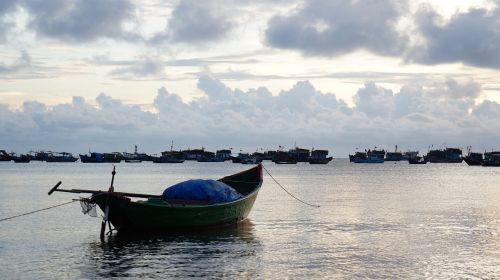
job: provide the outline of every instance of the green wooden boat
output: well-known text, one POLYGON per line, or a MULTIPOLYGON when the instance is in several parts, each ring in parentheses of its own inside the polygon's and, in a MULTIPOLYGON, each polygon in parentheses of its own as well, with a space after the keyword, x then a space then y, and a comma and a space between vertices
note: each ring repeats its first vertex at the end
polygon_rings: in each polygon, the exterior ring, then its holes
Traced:
MULTIPOLYGON (((110 186, 110 191, 94 191, 74 189, 70 190, 57 189, 60 182, 50 191, 49 195, 54 191, 81 193, 93 193, 87 201, 98 205, 107 216, 106 221, 109 221, 118 232, 151 233, 157 233, 187 231, 193 231, 210 228, 225 226, 237 223, 246 219, 255 201, 262 184, 262 168, 260 164, 250 169, 218 180, 230 186, 240 193, 242 197, 234 201, 222 203, 211 203, 207 201, 171 200, 163 200, 160 196, 156 195, 116 192, 110 186), (139 197, 145 200, 132 201, 130 197, 139 197)), ((102 229, 101 236, 104 234, 102 229)))

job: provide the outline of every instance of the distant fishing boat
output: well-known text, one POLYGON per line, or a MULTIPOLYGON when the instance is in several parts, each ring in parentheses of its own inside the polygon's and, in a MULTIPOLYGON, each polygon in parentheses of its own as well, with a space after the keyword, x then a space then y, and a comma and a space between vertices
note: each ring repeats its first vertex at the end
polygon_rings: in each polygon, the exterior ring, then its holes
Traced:
POLYGON ((76 193, 88 193, 92 196, 84 201, 89 204, 97 204, 106 215, 101 230, 101 238, 104 238, 104 234, 106 223, 110 222, 118 232, 153 233, 188 231, 194 231, 217 227, 225 226, 241 222, 246 219, 251 210, 263 182, 262 166, 259 165, 245 171, 219 179, 218 181, 230 187, 241 196, 235 200, 226 202, 214 202, 210 200, 176 199, 165 198, 165 196, 145 194, 116 192, 113 187, 114 171, 111 186, 108 191, 102 191, 75 189, 58 189, 60 182, 49 191, 50 196, 54 191, 76 193), (130 198, 142 198, 146 200, 132 201, 130 198))
POLYGON ((11 155, 10 155, 4 150, 0 150, 0 161, 10 161, 12 160, 11 155))
POLYGON ((10 158, 16 163, 29 163, 31 159, 32 158, 28 155, 24 154, 16 155, 15 153, 11 153, 10 158))
POLYGON ((403 155, 399 150, 398 152, 398 147, 396 144, 394 152, 387 152, 385 155, 385 161, 401 161, 403 159, 403 155))
POLYGON ((365 153, 359 152, 357 152, 353 158, 352 162, 357 163, 384 163, 385 151, 383 150, 369 150, 365 153))
POLYGON ((245 160, 251 156, 247 153, 241 153, 241 152, 235 157, 231 157, 232 163, 242 163, 243 160, 245 160))
POLYGON ((59 152, 52 152, 54 153, 49 153, 47 157, 45 159, 46 162, 75 162, 79 159, 78 158, 73 156, 71 153, 65 152, 57 153, 59 152))
POLYGON ((164 155, 160 156, 152 156, 152 159, 153 163, 183 163, 185 160, 182 158, 178 158, 171 156, 167 155, 164 155))
POLYGON ((402 154, 402 159, 400 160, 404 160, 409 161, 410 159, 414 159, 414 158, 418 157, 419 151, 411 151, 409 150, 407 151, 402 154))
POLYGON ((463 157, 463 160, 470 166, 477 166, 482 165, 483 161, 483 154, 481 153, 471 152, 471 146, 468 146, 467 149, 467 156, 463 157))
POLYGON ((241 162, 243 164, 255 164, 259 162, 259 158, 258 160, 257 157, 253 156, 249 156, 249 157, 242 159, 241 162))
POLYGON ((491 151, 493 152, 488 152, 484 153, 484 159, 482 163, 482 166, 496 166, 496 167, 500 166, 500 151, 491 151))
POLYGON ((426 164, 427 162, 424 157, 418 156, 418 155, 414 157, 408 159, 408 163, 411 164, 426 164))
POLYGON ((311 155, 308 159, 309 164, 328 164, 331 160, 332 162, 333 157, 328 157, 328 150, 312 150, 311 155))
POLYGON ((463 161, 462 156, 462 150, 458 148, 447 148, 444 150, 430 150, 425 157, 425 160, 432 163, 460 163, 463 161))
POLYGON ((122 161, 122 157, 121 153, 116 152, 112 153, 100 153, 92 152, 88 155, 83 155, 81 154, 79 155, 82 163, 118 163, 122 161))
POLYGON ((121 153, 117 152, 114 152, 110 153, 105 153, 103 154, 104 160, 105 162, 110 163, 118 163, 122 161, 123 160, 123 156, 121 153))
POLYGON ((311 155, 310 156, 310 152, 308 149, 300 148, 296 146, 295 147, 294 149, 290 149, 288 152, 289 157, 291 157, 292 161, 303 162, 308 162, 309 159, 311 155))
POLYGON ((151 156, 153 163, 183 163, 185 160, 183 152, 179 151, 174 151, 173 148, 173 140, 171 143, 170 151, 165 151, 161 153, 161 156, 157 156, 155 155, 151 156))
POLYGON ((356 151, 354 155, 349 154, 349 161, 351 162, 355 162, 353 161, 357 158, 366 158, 366 154, 367 153, 363 152, 356 151))
POLYGON ((230 160, 231 156, 231 152, 232 153, 230 149, 223 149, 221 150, 217 150, 215 156, 215 157, 224 160, 222 161, 230 160))
POLYGON ((39 151, 30 151, 29 154, 31 158, 31 161, 45 161, 51 152, 39 151))
POLYGON ((150 156, 144 153, 138 153, 137 150, 137 145, 135 145, 134 153, 129 153, 125 152, 121 155, 123 155, 123 160, 128 163, 138 163, 143 161, 147 161, 151 160, 150 156))
POLYGON ((291 156, 292 155, 288 152, 282 151, 277 151, 274 155, 272 161, 277 164, 297 164, 298 160, 297 161, 297 157, 291 156))
POLYGON ((123 160, 127 163, 140 163, 143 161, 139 159, 125 159, 123 160))
POLYGON ((90 155, 84 155, 80 154, 79 156, 82 163, 104 163, 103 154, 101 153, 92 152, 88 154, 90 155))
POLYGON ((197 160, 197 162, 224 162, 225 160, 221 158, 213 157, 202 157, 197 160))

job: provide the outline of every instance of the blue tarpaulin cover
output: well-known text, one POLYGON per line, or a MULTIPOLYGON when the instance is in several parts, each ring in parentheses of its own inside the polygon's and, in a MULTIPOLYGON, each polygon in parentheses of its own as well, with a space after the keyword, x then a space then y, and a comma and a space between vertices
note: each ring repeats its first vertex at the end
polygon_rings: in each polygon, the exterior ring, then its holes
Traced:
POLYGON ((201 200, 213 202, 213 203, 228 202, 241 198, 241 194, 239 193, 231 187, 224 183, 219 181, 213 180, 193 179, 176 184, 165 189, 162 195, 162 199, 176 199, 197 200, 201 200))

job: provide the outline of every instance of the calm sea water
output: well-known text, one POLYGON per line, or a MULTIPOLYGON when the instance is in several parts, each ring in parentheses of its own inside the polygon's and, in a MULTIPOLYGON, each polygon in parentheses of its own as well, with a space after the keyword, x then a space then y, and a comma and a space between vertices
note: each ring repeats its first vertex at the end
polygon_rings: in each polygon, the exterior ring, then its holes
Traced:
MULTIPOLYGON (((268 279, 373 278, 436 279, 463 278, 500 279, 500 168, 470 167, 464 164, 444 164, 410 165, 406 163, 354 164, 339 158, 328 165, 320 166, 304 164, 290 165, 264 164, 270 173, 291 192, 306 201, 322 206, 316 209, 297 202, 282 191, 267 175, 248 221, 238 227, 217 231, 167 236, 125 238, 117 235, 104 242, 99 241, 100 219, 82 215, 79 204, 75 203, 0 223, 0 279, 34 279, 151 278, 259 278, 268 279)), ((112 164, 55 163, 32 162, 27 164, 0 163, 0 219, 69 201, 78 196, 59 192, 47 197, 47 191, 59 180, 63 181, 61 188, 85 188, 106 190, 110 183, 112 164)), ((121 163, 116 165, 115 189, 122 191, 160 194, 166 186, 191 178, 217 178, 243 170, 250 166, 228 163, 207 163, 187 162, 183 164, 121 163)))

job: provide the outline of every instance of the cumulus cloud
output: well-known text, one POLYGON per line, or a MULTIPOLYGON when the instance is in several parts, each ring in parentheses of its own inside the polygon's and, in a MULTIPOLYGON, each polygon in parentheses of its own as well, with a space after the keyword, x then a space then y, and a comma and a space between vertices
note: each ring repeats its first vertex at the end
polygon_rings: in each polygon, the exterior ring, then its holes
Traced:
POLYGON ((331 56, 343 54, 359 49, 365 49, 380 55, 398 55, 402 53, 408 39, 396 30, 396 24, 400 16, 399 8, 397 2, 390 0, 370 1, 316 0, 306 2, 291 14, 274 16, 269 22, 265 35, 267 44, 277 48, 298 50, 305 54, 331 56))
POLYGON ((453 99, 475 99, 479 97, 482 91, 481 86, 477 83, 471 80, 465 83, 460 84, 455 80, 451 78, 447 78, 445 82, 441 84, 435 84, 434 88, 430 93, 436 96, 453 99))
POLYGON ((135 8, 134 4, 127 0, 109 0, 105 1, 97 0, 74 0, 70 1, 62 0, 45 1, 41 0, 26 0, 25 5, 31 17, 29 27, 36 32, 39 36, 51 38, 73 43, 90 42, 101 38, 130 39, 136 36, 124 30, 124 23, 128 22, 134 18, 134 14, 135 8))
POLYGON ((422 9, 415 17, 418 28, 421 34, 424 39, 424 43, 411 49, 408 55, 409 59, 420 63, 431 64, 462 62, 466 64, 481 67, 500 68, 500 34, 498 31, 500 28, 500 7, 497 7, 490 11, 486 9, 470 9, 469 11, 455 14, 450 20, 446 21, 434 11, 429 9, 422 9))
POLYGON ((234 25, 228 14, 224 12, 224 6, 222 1, 203 1, 189 0, 187 1, 180 1, 173 11, 168 21, 168 25, 165 31, 154 36, 151 41, 155 43, 162 42, 186 43, 193 44, 203 44, 209 42, 217 41, 225 37, 232 29, 234 25))
POLYGON ((153 111, 147 111, 138 106, 128 105, 103 93, 96 97, 94 106, 81 97, 74 97, 71 102, 50 107, 37 101, 25 102, 21 110, 13 111, 4 106, 0 106, 0 136, 6 149, 28 150, 36 148, 53 149, 57 148, 77 152, 91 150, 130 150, 133 144, 138 144, 147 152, 158 152, 168 147, 172 139, 182 148, 204 146, 209 148, 240 147, 251 149, 262 147, 272 149, 295 142, 301 146, 333 148, 336 155, 346 155, 357 147, 370 147, 374 145, 391 148, 396 144, 401 147, 416 148, 425 148, 432 144, 436 146, 443 144, 495 148, 500 132, 500 104, 488 100, 475 105, 475 93, 457 98, 452 94, 435 95, 436 90, 468 92, 472 82, 461 82, 446 80, 439 84, 421 85, 406 85, 397 91, 389 90, 369 81, 360 89, 354 98, 354 106, 350 107, 333 93, 324 93, 318 90, 308 81, 300 81, 291 87, 274 94, 264 87, 245 90, 230 87, 211 75, 200 76, 198 87, 204 95, 187 103, 178 94, 170 92, 164 87, 159 89, 156 97, 152 102, 153 111))
POLYGON ((475 99, 480 96, 481 88, 479 85, 472 81, 465 82, 461 83, 448 77, 445 81, 433 83, 425 86, 419 85, 411 85, 403 86, 398 93, 394 93, 391 89, 386 89, 370 82, 366 83, 363 88, 359 89, 356 95, 354 96, 355 110, 371 118, 378 117, 382 119, 395 120, 411 116, 416 121, 420 120, 425 122, 433 121, 437 118, 444 120, 455 121, 469 115, 469 111, 474 107, 475 99))

